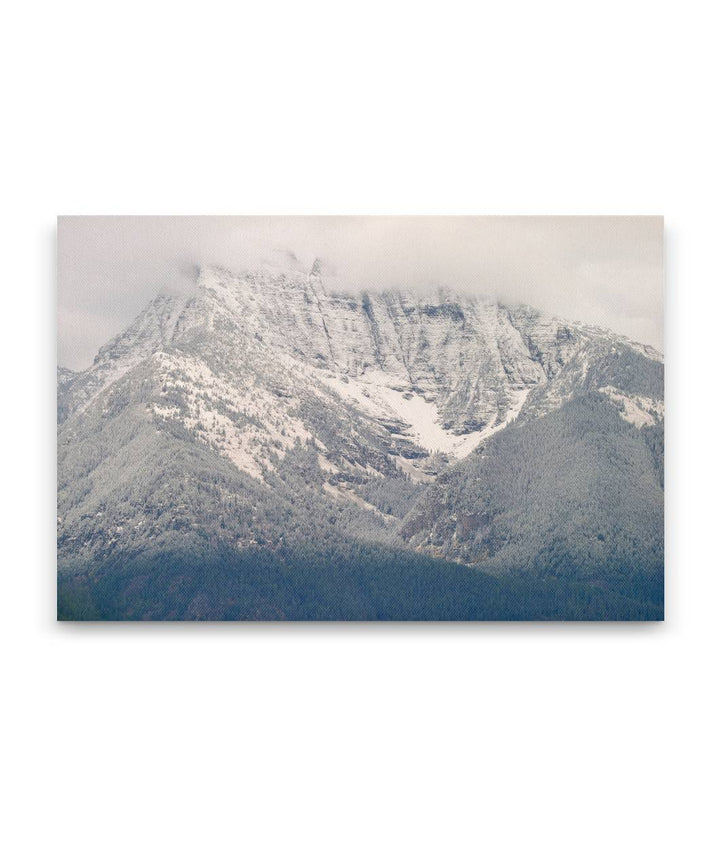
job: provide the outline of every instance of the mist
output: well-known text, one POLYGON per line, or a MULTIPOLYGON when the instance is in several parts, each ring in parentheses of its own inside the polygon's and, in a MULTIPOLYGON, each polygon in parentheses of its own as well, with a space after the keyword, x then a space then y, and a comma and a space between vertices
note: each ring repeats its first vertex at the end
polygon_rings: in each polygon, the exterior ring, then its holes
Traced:
POLYGON ((87 367, 102 344, 125 328, 157 293, 192 293, 199 266, 218 265, 238 272, 267 262, 308 272, 316 258, 321 258, 327 290, 373 290, 398 287, 422 290, 444 286, 466 294, 490 295, 509 303, 523 302, 566 319, 597 324, 663 350, 663 221, 661 217, 453 217, 425 216, 371 217, 192 217, 70 217, 58 218, 58 364, 77 370, 87 367))

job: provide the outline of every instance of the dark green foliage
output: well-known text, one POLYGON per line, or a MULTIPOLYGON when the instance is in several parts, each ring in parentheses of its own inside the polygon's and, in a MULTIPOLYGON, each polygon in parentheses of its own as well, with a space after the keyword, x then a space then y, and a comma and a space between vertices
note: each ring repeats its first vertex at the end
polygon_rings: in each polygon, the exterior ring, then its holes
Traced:
POLYGON ((441 477, 423 499, 426 489, 400 477, 346 481, 338 485, 384 512, 385 519, 348 501, 336 502, 323 489, 323 472, 314 445, 297 443, 262 483, 241 473, 176 422, 158 422, 139 404, 117 411, 104 407, 85 417, 96 421, 91 430, 60 447, 59 513, 64 517, 59 540, 58 617, 70 619, 636 620, 662 618, 662 542, 658 543, 655 565, 642 560, 635 568, 617 558, 617 545, 626 545, 628 538, 645 558, 653 540, 647 538, 661 520, 661 492, 656 500, 656 448, 662 432, 641 432, 624 422, 604 396, 588 396, 535 423, 532 433, 523 426, 512 427, 488 442, 487 447, 441 477), (431 535, 425 548, 463 561, 494 559, 486 563, 496 577, 471 568, 398 549, 396 526, 384 521, 403 515, 419 497, 417 509, 405 519, 406 535, 419 515, 431 513, 423 528, 431 535), (618 468, 628 503, 654 510, 660 502, 660 517, 636 531, 637 517, 613 518, 619 498, 607 496, 606 460, 618 468), (454 503, 454 531, 447 527, 446 511, 454 503), (455 555, 445 547, 452 542, 464 552, 455 555))
POLYGON ((412 508, 417 500, 426 491, 426 486, 412 482, 407 476, 401 475, 396 478, 374 478, 358 485, 355 489, 356 493, 384 514, 390 515, 398 518, 404 518, 412 508))
POLYGON ((656 473, 660 486, 664 488, 664 421, 658 424, 642 428, 642 434, 649 449, 651 454, 656 473))
POLYGON ((537 576, 600 582, 616 591, 633 592, 632 580, 644 580, 659 598, 663 566, 663 514, 661 428, 644 433, 622 419, 610 400, 599 393, 576 397, 561 408, 531 423, 513 425, 489 440, 484 447, 441 476, 405 520, 402 531, 406 541, 433 554, 473 564, 496 573, 529 573, 537 576))
POLYGON ((662 362, 649 359, 630 347, 618 347, 610 350, 602 357, 593 362, 588 371, 585 380, 585 388, 590 389, 599 389, 608 385, 623 390, 626 394, 643 396, 662 400, 664 396, 664 366, 662 362))
MULTIPOLYGON (((282 449, 272 424, 237 407, 211 384, 204 388, 180 366, 158 374, 149 363, 139 364, 82 408, 88 393, 76 379, 62 375, 60 395, 73 399, 59 407, 63 415, 58 448, 58 616, 70 620, 116 619, 487 620, 661 619, 663 608, 662 476, 663 424, 638 430, 622 419, 614 402, 593 390, 605 386, 662 399, 662 368, 629 349, 617 348, 592 361, 585 379, 584 357, 573 364, 574 399, 549 415, 506 428, 463 462, 441 474, 433 487, 413 483, 396 469, 394 458, 427 454, 396 434, 397 424, 374 423, 332 393, 294 387, 249 351, 251 341, 216 354, 200 332, 188 331, 184 341, 218 377, 233 359, 233 383, 263 390, 284 401, 314 439, 282 449), (252 479, 219 453, 218 433, 208 441, 198 416, 203 402, 219 420, 261 436, 260 477, 252 479)), ((363 294, 364 317, 380 355, 372 299, 363 294)), ((472 401, 472 378, 456 391, 460 402, 472 401)), ((482 428, 462 411, 454 422, 482 428)), ((438 311, 454 313, 453 303, 438 311)))
POLYGON ((313 545, 274 550, 256 548, 239 553, 222 544, 191 549, 150 552, 135 556, 118 556, 89 572, 68 574, 61 566, 58 587, 58 617, 62 620, 371 620, 426 621, 529 620, 661 620, 662 604, 648 599, 624 597, 598 587, 554 580, 543 582, 529 578, 499 579, 463 566, 372 545, 342 544, 320 551, 313 545))

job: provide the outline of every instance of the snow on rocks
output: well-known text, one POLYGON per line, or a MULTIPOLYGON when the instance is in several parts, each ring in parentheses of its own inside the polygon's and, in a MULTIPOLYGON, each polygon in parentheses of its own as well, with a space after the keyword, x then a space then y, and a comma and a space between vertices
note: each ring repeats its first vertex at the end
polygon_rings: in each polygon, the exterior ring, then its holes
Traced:
POLYGON ((629 423, 639 428, 655 424, 664 418, 664 402, 659 400, 643 396, 630 396, 611 386, 606 386, 597 390, 606 395, 617 404, 620 415, 629 423))

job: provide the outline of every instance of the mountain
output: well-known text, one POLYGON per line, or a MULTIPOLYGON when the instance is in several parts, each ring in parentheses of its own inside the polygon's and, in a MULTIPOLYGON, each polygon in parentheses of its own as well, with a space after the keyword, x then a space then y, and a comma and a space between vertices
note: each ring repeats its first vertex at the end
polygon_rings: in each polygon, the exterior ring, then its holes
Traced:
POLYGON ((168 618, 329 618, 658 617, 662 612, 662 484, 663 366, 659 353, 596 327, 552 319, 534 310, 440 289, 424 294, 401 290, 337 293, 327 288, 320 260, 309 271, 271 266, 236 274, 214 267, 200 270, 193 294, 158 296, 124 332, 102 347, 89 370, 58 373, 58 557, 62 614, 66 617, 168 618))

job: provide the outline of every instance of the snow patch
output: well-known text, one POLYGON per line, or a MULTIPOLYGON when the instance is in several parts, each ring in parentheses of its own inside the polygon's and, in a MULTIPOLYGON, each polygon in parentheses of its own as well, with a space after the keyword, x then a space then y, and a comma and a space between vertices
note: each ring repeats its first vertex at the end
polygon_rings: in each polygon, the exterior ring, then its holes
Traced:
POLYGON ((599 392, 605 394, 619 406, 619 412, 623 419, 639 428, 655 424, 664 418, 664 401, 641 396, 630 396, 611 386, 599 388, 599 392))
POLYGON ((274 469, 271 455, 276 455, 280 460, 296 441, 304 442, 311 439, 311 435, 300 420, 290 416, 272 392, 248 386, 239 386, 231 380, 214 373, 200 360, 162 353, 156 356, 163 395, 175 400, 180 396, 183 405, 160 403, 153 404, 153 412, 161 418, 178 420, 199 439, 225 456, 240 470, 262 481, 264 470, 274 469))
POLYGON ((431 453, 443 453, 457 460, 463 459, 483 440, 505 427, 516 418, 525 402, 530 388, 513 391, 514 400, 504 420, 484 429, 460 435, 443 427, 436 403, 427 400, 420 394, 401 388, 396 377, 375 371, 367 373, 360 378, 345 376, 340 377, 330 372, 322 373, 322 382, 354 406, 372 418, 396 421, 406 426, 398 436, 402 436, 431 453))

